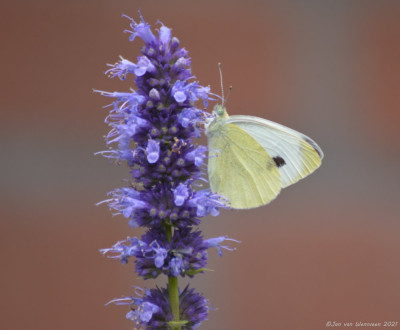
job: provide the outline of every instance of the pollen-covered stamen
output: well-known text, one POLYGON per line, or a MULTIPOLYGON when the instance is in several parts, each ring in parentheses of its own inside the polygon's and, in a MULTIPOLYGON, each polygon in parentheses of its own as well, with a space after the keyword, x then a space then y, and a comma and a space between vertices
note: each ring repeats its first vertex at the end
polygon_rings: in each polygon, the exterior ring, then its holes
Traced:
POLYGON ((183 139, 179 139, 175 137, 174 140, 175 141, 173 145, 172 146, 171 151, 174 153, 180 154, 181 153, 181 149, 188 145, 187 144, 183 139))

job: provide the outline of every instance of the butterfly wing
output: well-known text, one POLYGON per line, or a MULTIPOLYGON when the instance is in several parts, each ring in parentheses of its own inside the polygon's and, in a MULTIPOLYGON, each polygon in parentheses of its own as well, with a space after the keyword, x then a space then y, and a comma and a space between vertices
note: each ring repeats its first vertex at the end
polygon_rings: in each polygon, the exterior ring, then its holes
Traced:
POLYGON ((281 180, 281 184, 282 188, 286 187, 296 182, 310 174, 320 166, 323 158, 323 153, 320 147, 312 140, 306 136, 292 129, 268 120, 257 117, 240 115, 238 116, 230 116, 226 122, 238 126, 254 138, 267 152, 275 162, 279 169, 281 180))
POLYGON ((281 183, 279 171, 275 163, 262 146, 251 136, 239 127, 233 124, 222 124, 208 133, 209 151, 210 155, 208 164, 209 180, 212 191, 224 196, 229 199, 231 208, 241 209, 245 209, 257 207, 268 203, 274 199, 279 193, 281 188, 281 183))

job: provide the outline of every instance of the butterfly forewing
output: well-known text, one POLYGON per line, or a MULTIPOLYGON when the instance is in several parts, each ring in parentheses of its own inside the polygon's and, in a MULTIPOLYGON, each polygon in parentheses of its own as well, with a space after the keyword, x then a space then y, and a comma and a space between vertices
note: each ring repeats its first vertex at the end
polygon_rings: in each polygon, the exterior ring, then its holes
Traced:
POLYGON ((244 209, 257 207, 268 203, 274 199, 278 194, 281 188, 281 183, 280 174, 277 165, 264 148, 251 136, 239 127, 233 124, 223 124, 208 134, 209 148, 210 155, 208 167, 210 184, 212 191, 222 195, 229 199, 231 207, 238 209, 244 209))
POLYGON ((241 128, 255 139, 266 151, 276 163, 279 169, 281 180, 281 184, 282 188, 286 187, 294 183, 310 174, 321 165, 321 161, 323 157, 323 152, 315 142, 306 136, 296 131, 279 124, 261 118, 250 116, 230 116, 226 123, 231 123, 241 128))

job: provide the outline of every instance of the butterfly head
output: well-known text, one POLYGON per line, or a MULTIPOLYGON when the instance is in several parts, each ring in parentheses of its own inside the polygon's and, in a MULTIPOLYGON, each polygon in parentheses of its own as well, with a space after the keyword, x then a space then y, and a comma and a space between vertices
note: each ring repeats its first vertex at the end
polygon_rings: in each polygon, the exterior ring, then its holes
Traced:
POLYGON ((223 125, 223 120, 229 118, 229 116, 227 113, 225 106, 221 105, 222 104, 218 104, 214 106, 212 113, 213 116, 210 117, 205 125, 207 135, 212 134, 212 132, 214 132, 218 131, 221 125, 222 123, 223 125))
POLYGON ((229 117, 225 106, 220 104, 218 104, 214 106, 213 113, 216 117, 217 121, 219 119, 225 119, 229 117))

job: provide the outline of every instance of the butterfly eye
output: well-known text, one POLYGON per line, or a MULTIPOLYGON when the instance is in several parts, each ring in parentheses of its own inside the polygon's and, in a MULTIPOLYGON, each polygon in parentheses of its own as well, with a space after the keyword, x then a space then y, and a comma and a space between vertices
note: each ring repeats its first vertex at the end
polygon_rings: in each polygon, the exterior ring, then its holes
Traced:
POLYGON ((220 116, 222 116, 224 114, 224 110, 220 108, 220 109, 217 110, 217 114, 220 116))

